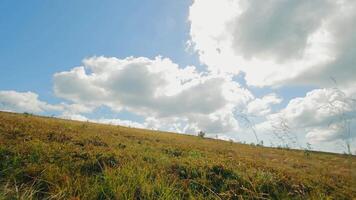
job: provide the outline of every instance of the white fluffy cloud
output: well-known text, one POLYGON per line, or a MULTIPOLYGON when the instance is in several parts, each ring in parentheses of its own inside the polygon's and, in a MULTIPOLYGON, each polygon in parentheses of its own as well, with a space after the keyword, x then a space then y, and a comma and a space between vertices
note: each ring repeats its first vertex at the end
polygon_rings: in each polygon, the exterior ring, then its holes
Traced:
POLYGON ((92 107, 106 106, 117 112, 124 110, 140 115, 146 118, 151 118, 151 125, 153 121, 159 121, 159 124, 171 124, 175 131, 190 131, 198 129, 214 132, 226 132, 238 129, 238 123, 234 117, 234 113, 237 108, 244 106, 255 97, 247 90, 240 87, 238 83, 233 81, 228 77, 224 77, 208 74, 198 73, 194 67, 190 66, 184 68, 180 68, 167 58, 157 57, 154 59, 129 57, 124 59, 100 57, 87 58, 83 62, 83 66, 73 68, 72 70, 54 74, 54 91, 57 96, 76 103, 92 107))
POLYGON ((201 62, 207 66, 209 72, 216 74, 224 74, 235 75, 240 73, 244 74, 247 85, 261 87, 282 87, 288 85, 301 85, 319 88, 330 88, 336 85, 346 93, 333 89, 320 89, 309 92, 305 97, 292 99, 286 107, 280 111, 273 110, 273 105, 281 103, 281 99, 272 95, 255 99, 246 106, 246 113, 259 117, 258 124, 255 129, 262 133, 273 132, 273 123, 278 123, 281 118, 285 119, 292 128, 306 134, 306 138, 312 142, 319 142, 336 140, 345 138, 345 116, 346 112, 351 128, 356 128, 352 116, 355 112, 355 108, 351 106, 350 97, 356 94, 356 47, 356 1, 350 0, 319 0, 311 1, 307 0, 291 1, 266 0, 262 3, 257 0, 194 0, 189 12, 190 30, 191 39, 188 43, 193 51, 197 52, 201 62))
POLYGON ((31 92, 4 91, 0 91, 0 110, 4 111, 15 112, 43 113, 54 112, 61 112, 63 116, 76 115, 80 113, 88 113, 93 111, 93 107, 89 107, 82 104, 67 104, 69 103, 51 104, 40 100, 38 94, 31 92))
POLYGON ((286 108, 275 114, 270 115, 269 119, 271 123, 275 123, 282 118, 290 128, 306 134, 306 138, 312 143, 319 142, 330 141, 338 139, 344 139, 349 137, 348 133, 351 133, 351 137, 356 137, 352 133, 347 130, 355 130, 356 126, 356 104, 355 100, 349 98, 341 91, 337 89, 317 89, 307 93, 305 97, 300 98, 296 98, 290 101, 286 108))
POLYGON ((331 82, 329 77, 333 76, 340 84, 346 87, 355 86, 354 74, 356 74, 356 53, 355 49, 356 43, 355 28, 356 24, 356 2, 352 0, 321 0, 279 1, 269 0, 262 3, 257 0, 195 0, 190 8, 189 19, 191 23, 190 33, 191 37, 190 45, 198 52, 201 62, 205 63, 212 72, 226 72, 235 74, 241 71, 245 73, 247 84, 255 86, 279 86, 287 83, 296 84, 306 84, 324 87, 331 82))
POLYGON ((6 91, 0 91, 0 110, 14 112, 22 112, 39 113, 47 111, 56 111, 61 110, 61 106, 51 105, 38 99, 38 95, 36 93, 30 92, 26 92, 6 91))
POLYGON ((136 122, 128 120, 123 120, 115 118, 111 119, 106 118, 90 119, 84 116, 85 115, 77 114, 65 113, 61 115, 60 114, 59 118, 72 120, 81 121, 85 121, 97 123, 113 125, 117 125, 129 127, 142 128, 149 128, 146 123, 143 124, 136 122))
POLYGON ((79 114, 63 113, 62 115, 58 116, 59 118, 71 120, 82 121, 91 121, 88 118, 80 114, 79 114))
POLYGON ((113 119, 96 119, 98 120, 93 120, 94 122, 108 124, 114 125, 118 125, 130 127, 141 128, 148 128, 144 125, 146 124, 141 124, 137 122, 134 122, 129 120, 113 119))
POLYGON ((273 93, 271 94, 269 94, 261 98, 257 98, 250 102, 247 106, 247 113, 251 114, 255 116, 264 116, 271 113, 272 111, 272 106, 278 104, 282 103, 282 99, 275 94, 273 93))

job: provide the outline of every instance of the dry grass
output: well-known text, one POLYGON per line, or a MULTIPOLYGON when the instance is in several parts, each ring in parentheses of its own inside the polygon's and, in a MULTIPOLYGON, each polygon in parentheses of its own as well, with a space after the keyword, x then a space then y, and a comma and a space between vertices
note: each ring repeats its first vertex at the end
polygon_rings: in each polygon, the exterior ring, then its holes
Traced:
POLYGON ((266 148, 183 135, 130 128, 64 120, 0 112, 0 199, 351 199, 356 196, 355 174, 356 158, 352 156, 313 152, 307 157, 303 151, 266 148))

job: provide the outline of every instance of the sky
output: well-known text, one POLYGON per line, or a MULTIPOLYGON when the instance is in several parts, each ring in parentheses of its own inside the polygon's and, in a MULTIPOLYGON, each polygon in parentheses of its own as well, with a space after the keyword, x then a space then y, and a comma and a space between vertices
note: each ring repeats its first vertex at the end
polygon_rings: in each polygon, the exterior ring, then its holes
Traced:
POLYGON ((20 113, 25 112, 61 118, 176 132, 187 134, 195 134, 202 129, 209 137, 240 142, 262 143, 267 146, 285 146, 302 149, 310 146, 315 150, 343 153, 348 151, 347 143, 352 153, 356 153, 355 131, 356 127, 356 58, 356 2, 352 0, 315 0, 285 1, 269 0, 263 5, 257 0, 183 0, 177 1, 155 0, 107 0, 103 1, 87 0, 65 1, 34 0, 30 2, 15 0, 2 0, 0 6, 0 110, 20 113))

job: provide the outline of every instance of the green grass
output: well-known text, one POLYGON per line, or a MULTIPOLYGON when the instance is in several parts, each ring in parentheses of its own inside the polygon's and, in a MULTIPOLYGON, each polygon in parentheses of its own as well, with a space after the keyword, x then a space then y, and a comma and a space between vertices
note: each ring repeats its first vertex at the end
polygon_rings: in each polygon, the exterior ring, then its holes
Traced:
POLYGON ((0 112, 0 199, 190 199, 351 199, 356 196, 355 172, 356 158, 352 156, 312 152, 307 157, 303 151, 259 147, 185 135, 122 127, 33 116, 0 112))

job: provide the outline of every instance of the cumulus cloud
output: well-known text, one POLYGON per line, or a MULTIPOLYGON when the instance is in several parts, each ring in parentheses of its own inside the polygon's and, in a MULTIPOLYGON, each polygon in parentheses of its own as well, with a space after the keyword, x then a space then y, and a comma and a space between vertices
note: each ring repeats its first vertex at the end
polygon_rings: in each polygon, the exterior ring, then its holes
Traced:
POLYGON ((306 138, 313 142, 322 142, 343 139, 345 131, 345 115, 351 127, 354 127, 354 120, 351 116, 355 113, 355 108, 351 106, 350 99, 352 95, 356 95, 356 80, 354 76, 356 72, 356 36, 354 27, 356 26, 356 2, 351 0, 280 1, 268 0, 262 4, 257 0, 194 0, 189 10, 190 32, 190 39, 188 43, 193 51, 197 52, 201 62, 207 66, 209 72, 215 74, 226 74, 230 75, 243 74, 248 86, 255 87, 268 87, 272 88, 294 85, 311 86, 317 88, 329 88, 310 91, 305 97, 292 99, 286 107, 280 111, 274 110, 272 105, 282 103, 276 94, 251 100, 246 107, 246 113, 259 119, 255 129, 262 133, 273 132, 274 125, 282 119, 287 121, 292 128, 306 134, 306 138), (344 91, 332 89, 335 85, 344 91))
POLYGON ((220 108, 224 103, 220 89, 222 80, 218 78, 204 79, 190 79, 185 76, 188 73, 191 77, 200 76, 194 68, 180 69, 168 59, 163 59, 158 57, 153 60, 145 58, 127 58, 122 60, 115 58, 98 57, 84 60, 84 66, 73 68, 71 71, 58 73, 54 75, 54 90, 57 96, 76 102, 88 104, 102 105, 106 105, 110 107, 114 110, 120 111, 124 108, 129 110, 159 115, 175 115, 186 112, 203 112, 208 113, 220 108), (200 100, 199 104, 193 104, 200 100))
POLYGON ((89 113, 93 111, 94 109, 94 107, 90 107, 83 104, 71 104, 65 103, 61 103, 55 106, 62 108, 60 109, 65 113, 69 113, 73 114, 78 113, 89 113))
POLYGON ((247 113, 251 114, 255 116, 264 116, 271 113, 272 111, 272 106, 278 104, 282 103, 282 99, 275 94, 273 93, 271 94, 269 94, 261 98, 257 98, 250 102, 247 106, 247 113))
POLYGON ((40 100, 39 99, 37 94, 32 92, 27 92, 7 91, 0 91, 0 110, 14 112, 20 112, 41 113, 47 111, 57 111, 62 109, 61 107, 56 105, 52 105, 40 100))
POLYGON ((0 91, 0 110, 4 111, 15 112, 41 113, 42 114, 50 112, 56 112, 61 113, 61 116, 72 116, 70 117, 63 117, 66 118, 85 121, 84 117, 78 114, 83 113, 88 113, 93 111, 93 107, 89 107, 83 104, 69 104, 64 102, 57 104, 51 104, 46 102, 39 99, 39 95, 33 92, 28 92, 6 91, 0 91))
POLYGON ((80 114, 78 114, 64 113, 60 115, 57 117, 64 119, 79 121, 91 121, 88 118, 80 114))
POLYGON ((114 125, 119 125, 128 127, 143 128, 148 128, 145 125, 140 123, 128 120, 114 119, 107 119, 103 118, 101 119, 91 120, 91 121, 99 123, 114 125))
POLYGON ((146 123, 142 124, 140 123, 128 120, 124 120, 116 118, 108 119, 110 118, 105 118, 91 119, 86 117, 86 116, 79 114, 78 114, 65 113, 57 117, 60 117, 58 118, 73 120, 80 121, 84 121, 96 123, 106 124, 113 125, 117 125, 129 127, 142 128, 149 128, 146 123))
POLYGON ((330 83, 329 77, 333 76, 342 86, 349 87, 356 85, 352 74, 356 73, 355 48, 356 40, 354 27, 356 19, 356 2, 351 0, 339 0, 335 1, 325 0, 310 1, 306 0, 296 1, 277 1, 269 0, 262 5, 258 0, 214 0, 210 1, 200 0, 195 0, 190 8, 189 19, 191 24, 190 35, 193 49, 198 52, 201 62, 207 65, 210 71, 218 73, 223 72, 236 74, 243 71, 246 75, 247 84, 254 86, 280 86, 284 84, 304 84, 325 87, 330 83))
POLYGON ((232 81, 231 77, 224 77, 205 73, 200 73, 192 66, 181 68, 176 64, 167 58, 157 57, 153 59, 141 57, 137 58, 133 57, 129 57, 124 59, 100 57, 93 57, 83 60, 83 66, 76 67, 68 71, 56 73, 54 76, 54 91, 57 96, 73 102, 73 103, 85 105, 89 107, 94 107, 106 106, 117 112, 124 110, 140 115, 146 118, 151 118, 151 125, 153 121, 167 122, 174 125, 175 129, 179 131, 186 131, 198 129, 215 132, 236 130, 238 127, 234 114, 236 108, 244 106, 254 97, 248 90, 241 88, 237 82, 232 81))
MULTIPOLYGON (((292 99, 284 109, 277 113, 269 115, 268 118, 271 123, 278 123, 278 120, 283 119, 289 128, 297 130, 302 133, 306 133, 306 138, 315 143, 317 142, 330 141, 338 139, 343 139, 350 137, 349 130, 354 130, 351 128, 356 128, 356 101, 347 97, 340 89, 317 89, 307 93, 305 97, 292 99)), ((355 138, 355 134, 350 136, 355 138)))
POLYGON ((320 26, 323 19, 326 15, 332 11, 332 1, 319 0, 313 1, 304 0, 296 1, 277 1, 273 0, 265 1, 266 4, 261 4, 259 1, 253 0, 247 3, 243 9, 243 13, 234 21, 233 28, 233 47, 237 54, 242 54, 245 58, 258 57, 276 57, 276 59, 281 61, 292 58, 299 58, 303 53, 306 47, 309 35, 313 33, 320 26))

